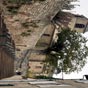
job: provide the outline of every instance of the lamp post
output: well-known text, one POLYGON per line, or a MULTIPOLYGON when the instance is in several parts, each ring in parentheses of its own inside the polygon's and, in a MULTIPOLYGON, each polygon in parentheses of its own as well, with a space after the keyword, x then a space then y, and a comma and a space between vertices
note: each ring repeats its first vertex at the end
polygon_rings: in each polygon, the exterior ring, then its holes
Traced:
POLYGON ((63 68, 63 63, 64 59, 62 59, 62 80, 64 80, 63 68))

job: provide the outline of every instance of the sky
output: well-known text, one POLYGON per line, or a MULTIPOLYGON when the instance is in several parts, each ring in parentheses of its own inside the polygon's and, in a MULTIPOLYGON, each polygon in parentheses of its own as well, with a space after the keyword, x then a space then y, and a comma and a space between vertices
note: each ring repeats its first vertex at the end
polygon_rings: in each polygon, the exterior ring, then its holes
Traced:
POLYGON ((75 6, 77 7, 70 12, 75 13, 83 15, 87 17, 88 19, 88 0, 80 0, 77 2, 75 2, 81 6, 75 6))

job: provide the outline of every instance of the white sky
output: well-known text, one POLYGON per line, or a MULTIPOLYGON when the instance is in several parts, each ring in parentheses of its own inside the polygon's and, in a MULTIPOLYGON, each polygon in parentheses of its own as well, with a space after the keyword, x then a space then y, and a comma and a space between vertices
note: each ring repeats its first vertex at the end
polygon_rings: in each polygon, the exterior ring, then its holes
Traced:
POLYGON ((76 6, 76 8, 71 11, 74 13, 75 13, 83 15, 87 17, 88 19, 88 0, 78 0, 80 1, 76 3, 80 5, 81 6, 76 6))

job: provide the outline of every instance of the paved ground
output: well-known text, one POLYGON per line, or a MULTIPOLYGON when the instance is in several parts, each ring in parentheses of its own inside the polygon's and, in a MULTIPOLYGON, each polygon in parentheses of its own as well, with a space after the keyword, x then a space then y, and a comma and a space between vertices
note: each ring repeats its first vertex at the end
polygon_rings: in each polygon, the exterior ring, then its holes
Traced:
POLYGON ((41 80, 35 80, 37 81, 28 82, 31 84, 36 85, 40 88, 58 88, 61 87, 59 88, 64 87, 66 88, 67 87, 68 88, 70 85, 65 84, 54 81, 41 80))
POLYGON ((27 80, 22 79, 21 76, 12 76, 14 77, 7 78, 0 80, 0 88, 40 88, 34 85, 32 85, 27 82, 32 81, 33 81, 33 79, 27 80))
POLYGON ((85 80, 63 80, 51 81, 43 80, 29 79, 26 80, 21 78, 20 76, 12 76, 14 77, 3 79, 4 80, 0 80, 0 88, 88 88, 88 82, 87 80, 83 81, 85 80))
POLYGON ((88 88, 88 81, 86 80, 85 84, 83 80, 83 83, 82 80, 77 81, 79 80, 58 80, 59 83, 71 85, 71 87, 69 88, 88 88))

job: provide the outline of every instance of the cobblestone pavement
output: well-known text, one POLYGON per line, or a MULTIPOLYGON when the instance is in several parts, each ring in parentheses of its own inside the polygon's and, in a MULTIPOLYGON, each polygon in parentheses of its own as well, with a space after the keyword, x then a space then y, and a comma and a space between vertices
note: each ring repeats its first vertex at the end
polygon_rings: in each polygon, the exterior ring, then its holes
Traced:
POLYGON ((65 88, 63 87, 68 88, 70 88, 70 85, 66 85, 55 81, 41 80, 35 79, 28 79, 26 80, 21 78, 21 76, 15 76, 1 80, 0 81, 0 88, 65 88))
POLYGON ((21 82, 13 82, 15 83, 9 82, 11 83, 0 83, 0 88, 40 88, 36 86, 35 85, 31 85, 27 83, 21 82))
POLYGON ((60 80, 52 81, 44 80, 30 79, 26 79, 28 80, 23 79, 19 76, 12 76, 14 77, 3 79, 4 80, 0 80, 0 88, 88 88, 88 82, 86 79, 84 83, 84 79, 83 81, 81 80, 76 80, 78 81, 74 80, 60 80))
POLYGON ((27 82, 32 81, 34 80, 32 79, 31 79, 28 81, 21 78, 23 77, 19 76, 12 76, 14 77, 7 78, 0 80, 0 88, 40 88, 34 85, 32 85, 27 82))
POLYGON ((88 88, 88 80, 77 80, 79 81, 75 80, 71 80, 67 79, 69 80, 58 80, 59 83, 71 85, 70 88, 88 88))
POLYGON ((35 80, 37 81, 28 82, 31 84, 37 85, 38 87, 43 88, 63 88, 63 87, 67 88, 72 85, 69 85, 61 83, 54 81, 42 80, 35 80))

